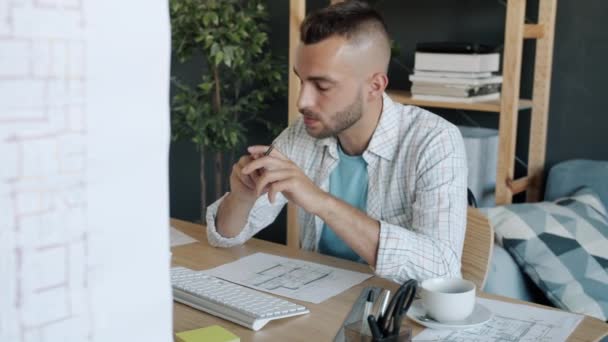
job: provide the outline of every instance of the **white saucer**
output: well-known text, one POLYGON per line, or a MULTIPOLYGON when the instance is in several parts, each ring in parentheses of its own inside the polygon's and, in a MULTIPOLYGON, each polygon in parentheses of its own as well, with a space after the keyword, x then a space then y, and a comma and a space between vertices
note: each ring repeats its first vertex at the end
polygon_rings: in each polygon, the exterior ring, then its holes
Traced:
POLYGON ((433 329, 448 329, 452 330, 465 329, 482 325, 488 321, 493 317, 493 313, 483 305, 476 303, 473 311, 471 315, 465 319, 460 321, 453 321, 444 323, 435 321, 428 319, 423 320, 422 318, 426 316, 426 311, 420 299, 416 299, 412 304, 407 313, 408 317, 418 323, 426 327, 433 329))

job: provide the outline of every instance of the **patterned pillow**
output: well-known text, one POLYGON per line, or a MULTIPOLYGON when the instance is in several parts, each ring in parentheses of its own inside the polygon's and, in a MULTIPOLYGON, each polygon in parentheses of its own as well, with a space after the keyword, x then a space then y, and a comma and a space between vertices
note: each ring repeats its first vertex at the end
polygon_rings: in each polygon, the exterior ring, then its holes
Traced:
POLYGON ((608 316, 608 215, 598 195, 589 188, 584 187, 569 197, 559 199, 554 202, 528 203, 516 204, 484 209, 495 230, 498 244, 505 248, 519 265, 545 294, 550 301, 558 307, 572 312, 586 314, 606 321, 608 316))

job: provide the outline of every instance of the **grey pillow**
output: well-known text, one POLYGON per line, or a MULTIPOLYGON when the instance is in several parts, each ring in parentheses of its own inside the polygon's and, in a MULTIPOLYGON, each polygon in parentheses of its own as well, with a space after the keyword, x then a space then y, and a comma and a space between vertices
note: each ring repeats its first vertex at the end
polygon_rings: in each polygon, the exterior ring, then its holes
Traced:
POLYGON ((524 203, 484 209, 495 230, 497 242, 507 250, 519 265, 545 294, 555 306, 572 312, 593 316, 606 321, 608 314, 608 213, 597 195, 589 188, 584 187, 575 192, 572 196, 558 199, 554 202, 524 203))

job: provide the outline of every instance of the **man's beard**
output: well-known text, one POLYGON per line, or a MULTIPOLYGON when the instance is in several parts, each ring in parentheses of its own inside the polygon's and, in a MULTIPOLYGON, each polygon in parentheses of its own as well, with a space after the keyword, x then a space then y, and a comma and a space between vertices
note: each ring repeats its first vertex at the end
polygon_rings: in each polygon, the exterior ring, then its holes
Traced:
MULTIPOLYGON (((312 132, 308 127, 306 128, 309 135, 319 139, 327 138, 332 136, 336 136, 353 125, 361 118, 363 110, 362 105, 362 100, 361 96, 357 96, 352 104, 351 104, 344 109, 334 114, 331 118, 326 127, 321 131, 317 133, 312 132)), ((302 110, 301 113, 306 116, 310 117, 314 119, 318 119, 323 116, 306 110, 302 110)))

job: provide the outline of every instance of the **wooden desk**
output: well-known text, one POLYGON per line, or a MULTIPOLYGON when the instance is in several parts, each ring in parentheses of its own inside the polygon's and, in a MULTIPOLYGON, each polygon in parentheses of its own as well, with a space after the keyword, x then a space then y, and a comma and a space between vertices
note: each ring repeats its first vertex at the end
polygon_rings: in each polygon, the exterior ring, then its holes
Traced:
MULTIPOLYGON (((373 277, 360 284, 320 304, 314 304, 286 298, 290 301, 302 304, 310 309, 310 314, 273 321, 257 332, 248 329, 227 321, 191 308, 179 303, 174 303, 174 332, 178 332, 217 324, 240 336, 241 341, 331 341, 362 289, 367 286, 380 286, 395 290, 398 284, 377 277, 373 277)), ((200 241, 201 242, 172 248, 172 262, 174 266, 181 265, 198 271, 218 266, 257 252, 263 252, 300 259, 362 272, 371 272, 367 266, 311 252, 293 250, 282 245, 256 239, 252 239, 244 245, 226 249, 210 247, 207 241, 203 226, 183 221, 172 219, 171 224, 178 229, 200 241)), ((570 337, 569 341, 595 341, 608 334, 608 324, 587 315, 570 337)), ((509 302, 526 303, 517 300, 481 293, 481 297, 504 300, 509 302)), ((423 328, 412 321, 408 321, 417 335, 423 328)), ((541 306, 532 303, 528 305, 541 306)))

